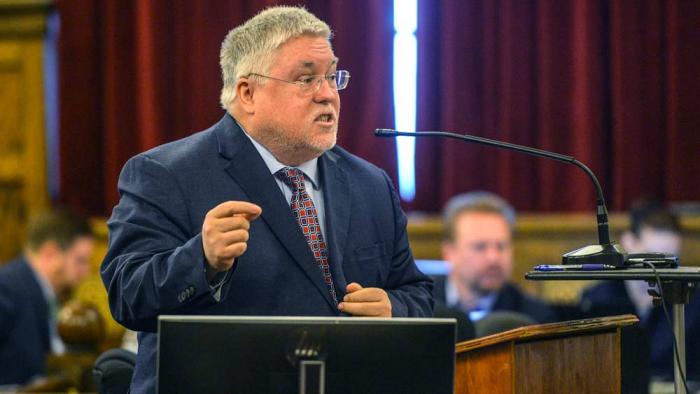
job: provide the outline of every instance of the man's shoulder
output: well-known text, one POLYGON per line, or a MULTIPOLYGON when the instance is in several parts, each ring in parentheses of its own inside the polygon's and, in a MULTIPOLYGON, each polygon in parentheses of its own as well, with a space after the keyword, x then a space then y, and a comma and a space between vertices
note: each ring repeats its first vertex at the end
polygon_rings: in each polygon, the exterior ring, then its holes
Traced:
POLYGON ((129 159, 138 161, 147 160, 154 161, 165 167, 176 171, 185 168, 206 166, 206 162, 217 160, 221 152, 224 136, 232 138, 234 134, 235 122, 229 115, 225 115, 221 120, 204 130, 195 132, 185 137, 169 142, 160 145, 138 154, 129 159))
POLYGON ((24 258, 18 258, 8 262, 1 266, 0 267, 0 286, 3 292, 14 291, 18 291, 22 289, 29 289, 30 287, 28 281, 34 280, 30 267, 24 258))
POLYGON ((542 304, 542 302, 527 294, 519 288, 516 284, 511 282, 507 282, 502 288, 499 293, 499 298, 501 299, 518 300, 524 302, 530 302, 538 304, 542 304))
POLYGON ((184 164, 200 163, 208 157, 213 156, 217 151, 216 140, 214 136, 214 131, 213 127, 206 130, 200 131, 183 138, 160 145, 141 153, 137 154, 133 159, 145 159, 155 161, 166 167, 175 167, 184 164))
POLYGON ((28 266, 26 261, 22 258, 17 258, 0 266, 0 281, 5 280, 10 280, 19 276, 24 276, 28 270, 27 271, 28 266))
POLYGON ((531 296, 523 291, 515 283, 506 283, 499 293, 495 308, 498 309, 507 309, 523 313, 532 317, 537 321, 543 323, 553 321, 554 317, 550 306, 543 301, 531 296))
POLYGON ((614 299, 625 298, 629 297, 622 281, 602 281, 587 288, 582 292, 581 297, 582 301, 610 303, 614 299))

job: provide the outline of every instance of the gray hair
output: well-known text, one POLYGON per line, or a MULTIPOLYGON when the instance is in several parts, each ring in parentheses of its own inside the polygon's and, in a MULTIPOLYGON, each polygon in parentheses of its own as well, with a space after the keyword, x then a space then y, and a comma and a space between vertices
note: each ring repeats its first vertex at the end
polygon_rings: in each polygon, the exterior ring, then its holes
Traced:
POLYGON ((504 199, 497 195, 486 191, 475 191, 457 195, 453 197, 447 202, 443 211, 443 218, 445 229, 444 235, 445 239, 452 240, 454 237, 454 225, 455 221, 459 215, 465 212, 487 212, 499 214, 503 216, 512 231, 515 225, 516 215, 515 209, 504 199))
POLYGON ((325 37, 330 41, 332 37, 332 33, 328 25, 302 7, 278 6, 265 9, 243 24, 231 30, 227 35, 222 44, 220 54, 220 63, 223 80, 220 102, 225 110, 236 97, 235 85, 238 79, 251 73, 267 73, 277 49, 289 39, 307 34, 325 37))

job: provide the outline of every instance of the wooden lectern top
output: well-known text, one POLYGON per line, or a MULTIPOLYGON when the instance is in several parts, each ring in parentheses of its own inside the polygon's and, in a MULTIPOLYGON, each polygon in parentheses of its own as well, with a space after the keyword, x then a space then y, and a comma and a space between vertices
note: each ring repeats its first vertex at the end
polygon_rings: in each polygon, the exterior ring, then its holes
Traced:
POLYGON ((550 338, 567 335, 574 334, 578 335, 593 332, 612 330, 638 322, 640 320, 634 315, 628 314, 624 315, 585 319, 561 322, 526 326, 495 334, 467 341, 461 342, 456 345, 456 352, 459 353, 510 341, 519 342, 533 340, 547 337, 550 338))
POLYGON ((638 318, 633 314, 527 326, 456 344, 455 393, 523 394, 564 393, 574 392, 600 394, 620 392, 620 328, 638 322, 638 318))

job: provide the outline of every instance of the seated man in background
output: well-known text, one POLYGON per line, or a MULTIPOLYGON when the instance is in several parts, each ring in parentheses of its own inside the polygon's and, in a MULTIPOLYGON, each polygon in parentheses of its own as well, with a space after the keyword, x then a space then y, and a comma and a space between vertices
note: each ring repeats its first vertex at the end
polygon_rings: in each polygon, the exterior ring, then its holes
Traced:
MULTIPOLYGON (((530 317, 519 319, 524 324, 544 323, 554 321, 554 316, 549 307, 525 294, 510 282, 513 265, 513 253, 512 236, 515 220, 515 211, 504 199, 487 192, 471 192, 453 197, 447 204, 444 210, 445 233, 442 248, 442 257, 452 269, 446 278, 436 280, 434 291, 436 302, 442 302, 448 307, 460 310, 476 322, 493 312, 513 312, 530 317)), ((483 335, 477 323, 477 335, 483 335)), ((511 313, 513 324, 517 315, 511 313)))
MULTIPOLYGON (((672 328, 666 321, 663 308, 652 306, 652 297, 648 294, 649 284, 644 281, 605 281, 585 290, 581 299, 581 308, 586 315, 591 316, 634 314, 639 317, 640 340, 630 345, 630 349, 625 349, 625 341, 623 341, 623 363, 627 352, 634 353, 633 359, 648 354, 648 365, 642 365, 634 369, 640 371, 644 368, 649 371, 652 378, 663 380, 673 380, 673 343, 672 328)), ((652 202, 642 202, 634 205, 630 212, 630 230, 621 235, 620 243, 628 253, 662 252, 678 256, 681 250, 682 238, 678 218, 662 206, 652 202)), ((689 380, 698 380, 700 376, 700 337, 694 334, 700 330, 700 293, 696 291, 691 297, 690 302, 685 308, 687 376, 689 380)), ((671 314, 671 306, 666 304, 671 314)))
POLYGON ((28 224, 25 251, 20 257, 0 267, 0 386, 21 385, 45 373, 45 360, 48 353, 63 353, 64 346, 57 332, 56 319, 58 308, 57 298, 67 293, 88 275, 94 242, 90 227, 86 220, 64 211, 51 211, 36 217, 28 224))

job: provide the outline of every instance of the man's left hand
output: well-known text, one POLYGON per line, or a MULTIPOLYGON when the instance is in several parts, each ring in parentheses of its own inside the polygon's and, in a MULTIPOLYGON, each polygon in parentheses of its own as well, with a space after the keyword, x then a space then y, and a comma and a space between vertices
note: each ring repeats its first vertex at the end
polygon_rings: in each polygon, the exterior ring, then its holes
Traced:
POLYGON ((385 290, 378 288, 363 288, 360 284, 353 282, 346 287, 346 294, 342 301, 338 306, 339 310, 355 316, 386 317, 391 317, 392 308, 390 300, 385 290))

